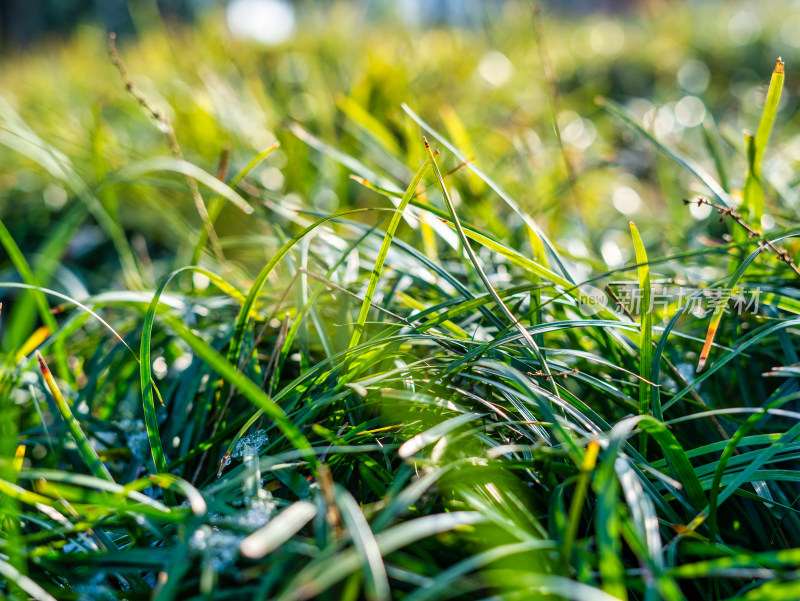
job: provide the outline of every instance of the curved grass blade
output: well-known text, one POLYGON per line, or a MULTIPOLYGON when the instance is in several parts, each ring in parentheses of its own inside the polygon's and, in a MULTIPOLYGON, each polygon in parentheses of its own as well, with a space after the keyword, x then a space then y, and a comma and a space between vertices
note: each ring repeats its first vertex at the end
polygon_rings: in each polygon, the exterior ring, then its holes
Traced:
POLYGON ((70 190, 78 197, 112 241, 118 254, 126 282, 131 288, 141 288, 143 285, 135 255, 120 224, 111 216, 86 183, 78 174, 67 157, 40 137, 25 123, 6 100, 0 97, 0 118, 5 126, 0 131, 0 143, 37 163, 55 178, 65 183, 70 190))
MULTIPOLYGON (((730 439, 724 449, 716 466, 711 486, 709 490, 708 511, 708 518, 710 534, 709 537, 712 541, 716 538, 717 528, 717 520, 718 498, 720 486, 726 468, 731 458, 736 451, 741 441, 764 416, 759 412, 748 417, 746 421, 741 425, 730 439)), ((793 400, 793 396, 788 396, 767 405, 768 409, 776 408, 789 400, 793 400)))
MULTIPOLYGON (((58 325, 51 312, 45 296, 39 288, 39 284, 22 252, 1 220, 0 221, 0 243, 5 249, 14 266, 32 294, 36 308, 45 327, 52 333, 58 331, 58 325)), ((53 348, 59 375, 66 381, 71 381, 72 377, 67 364, 66 355, 63 344, 59 341, 53 348)))
POLYGON ((345 215, 360 213, 369 209, 355 209, 344 211, 321 218, 307 227, 289 240, 279 249, 275 253, 268 263, 264 266, 255 279, 237 317, 230 348, 227 354, 227 360, 234 365, 240 365, 240 356, 250 317, 256 301, 273 270, 290 249, 309 233, 321 225, 345 215))
MULTIPOLYGON (((75 233, 84 220, 87 213, 85 205, 75 203, 48 232, 46 237, 36 253, 31 266, 32 278, 21 272, 20 273, 24 282, 34 285, 48 283, 58 267, 75 233)), ((5 325, 5 338, 10 347, 18 346, 34 327, 37 313, 41 313, 42 305, 35 292, 27 292, 21 294, 10 309, 5 325)), ((54 342, 53 351, 57 373, 66 381, 73 385, 73 377, 66 363, 66 354, 63 348, 63 344, 60 339, 54 342)), ((19 271, 19 260, 13 256, 11 249, 7 248, 8 254, 19 271)), ((53 334, 52 324, 42 315, 44 326, 53 334)), ((0 229, 5 229, 4 223, 0 222, 0 229)), ((33 352, 29 350, 23 354, 33 352)), ((6 246, 5 239, 2 244, 6 246)))
MULTIPOLYGON (((760 246, 748 256, 726 282, 726 286, 722 291, 721 297, 717 301, 709 326, 704 344, 701 351, 696 371, 698 373, 702 370, 706 363, 722 317, 725 312, 728 303, 745 271, 760 253, 768 247, 766 246, 760 246)), ((792 234, 771 241, 774 244, 786 239, 798 236, 799 234, 792 234)))
POLYGON ((318 509, 316 505, 308 501, 296 501, 272 519, 264 526, 244 539, 240 545, 240 551, 243 556, 253 559, 260 559, 275 550, 287 541, 316 516, 318 509))
POLYGON ((272 398, 262 391, 259 386, 237 369, 205 341, 197 336, 179 320, 168 316, 165 319, 168 324, 193 350, 200 357, 226 381, 266 414, 284 434, 288 440, 315 469, 319 461, 308 440, 294 424, 272 398))
MULTIPOLYGON (((167 323, 195 352, 227 382, 238 389, 247 398, 266 413, 284 433, 289 441, 315 466, 317 459, 307 439, 274 401, 246 376, 240 372, 206 342, 194 334, 178 319, 165 316, 167 323)), ((154 295, 147 312, 143 329, 140 353, 140 369, 142 390, 147 429, 156 468, 158 472, 166 472, 167 468, 159 434, 151 385, 150 342, 155 315, 161 295, 166 287, 174 277, 181 273, 191 271, 207 271, 189 265, 174 271, 164 279, 154 295)))
POLYGON ((23 591, 36 601, 58 601, 32 579, 21 572, 9 563, 0 558, 0 573, 7 582, 12 582, 23 591))
MULTIPOLYGON (((286 586, 283 593, 278 597, 278 601, 299 601, 316 597, 358 569, 360 562, 356 549, 349 548, 334 555, 313 562, 301 571, 286 586)), ((454 512, 450 513, 429 515, 399 524, 374 536, 382 557, 387 555, 417 541, 445 532, 464 527, 472 526, 487 521, 484 516, 476 512, 454 512)))
MULTIPOLYGON (((277 142, 258 154, 238 173, 233 177, 228 185, 229 188, 234 189, 238 183, 248 175, 250 171, 279 147, 281 143, 277 142)), ((210 201, 208 211, 209 219, 212 224, 216 222, 224 206, 225 196, 218 195, 210 201)), ((198 264, 208 239, 208 229, 204 228, 199 233, 198 240, 192 258, 192 264, 198 264)))

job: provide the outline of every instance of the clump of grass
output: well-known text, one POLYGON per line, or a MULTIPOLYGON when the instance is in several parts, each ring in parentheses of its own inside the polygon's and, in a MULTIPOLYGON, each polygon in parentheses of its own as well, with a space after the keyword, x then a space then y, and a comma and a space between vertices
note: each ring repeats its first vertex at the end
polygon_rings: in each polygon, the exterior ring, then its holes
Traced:
MULTIPOLYGON (((705 122, 708 156, 695 155, 635 117, 619 92, 602 101, 597 129, 614 137, 620 155, 601 164, 591 148, 547 172, 556 199, 581 177, 581 193, 590 199, 621 171, 639 175, 622 151, 643 141, 659 152, 654 168, 676 180, 693 178, 731 226, 749 232, 741 239, 710 220, 657 227, 658 213, 643 214, 618 248, 623 264, 609 260, 608 244, 584 239, 585 257, 562 236, 574 230, 515 198, 524 189, 515 167, 482 168, 451 137, 468 143, 472 118, 432 101, 400 105, 393 82, 372 74, 340 101, 340 124, 325 96, 299 99, 317 107, 306 120, 286 90, 264 93, 259 74, 245 69, 228 80, 198 69, 194 92, 236 98, 228 114, 176 106, 167 147, 141 110, 160 86, 126 99, 124 88, 110 87, 115 103, 95 113, 88 154, 62 151, 47 123, 21 118, 31 107, 2 104, 0 137, 17 171, 49 182, 44 198, 65 200, 56 218, 1 213, 0 241, 5 249, 3 355, 0 396, 0 588, 10 598, 107 599, 409 599, 795 599, 800 538, 797 503, 797 351, 791 334, 800 326, 793 221, 788 217, 796 184, 772 169, 762 126, 754 140, 759 160, 755 163, 711 121, 705 122), (764 202, 737 213, 732 181, 749 187, 757 176, 764 202), (638 307, 617 306, 589 292, 613 285, 627 288, 638 307), (759 306, 735 312, 735 286, 759 290, 759 306), (294 122, 261 127, 251 98, 294 122), (714 338, 694 308, 715 293, 714 338), (142 159, 124 148, 137 137, 158 155, 142 159), (777 214, 780 227, 763 232, 754 215, 777 214), (664 299, 662 282, 691 291, 664 299), (714 352, 705 372, 693 371, 713 343, 714 352), (224 142, 203 131, 226 131, 224 142)), ((221 59, 209 49, 221 34, 207 25, 208 41, 153 36, 138 48, 192 48, 213 69, 221 59)), ((773 93, 766 109, 775 140, 790 136, 773 93)), ((564 159, 566 138, 557 135, 544 154, 564 159)), ((582 201, 586 225, 606 219, 596 208, 582 201)), ((315 73, 302 89, 317 95, 327 74, 315 73)), ((230 55, 252 70, 251 49, 236 47, 230 55)), ((286 55, 290 64, 311 42, 301 37, 286 55)), ((331 34, 313 46, 323 66, 331 34)), ((460 66, 464 57, 443 54, 442 64, 460 66)), ((604 223, 624 229, 626 220, 618 214, 604 223)), ((463 32, 437 32, 458 45, 463 32)), ((431 74, 413 61, 402 68, 431 74)))

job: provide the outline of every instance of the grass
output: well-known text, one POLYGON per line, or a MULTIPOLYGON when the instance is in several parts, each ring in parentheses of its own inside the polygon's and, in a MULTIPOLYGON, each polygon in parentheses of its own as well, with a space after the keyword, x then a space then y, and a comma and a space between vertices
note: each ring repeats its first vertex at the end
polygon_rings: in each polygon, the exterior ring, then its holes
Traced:
POLYGON ((2 295, 0 413, 0 594, 11 599, 448 599, 795 600, 800 580, 798 353, 796 121, 792 62, 768 79, 777 54, 791 55, 776 12, 729 4, 653 6, 638 16, 565 19, 510 3, 481 29, 409 28, 338 3, 300 16, 302 26, 288 47, 265 50, 228 37, 216 12, 189 28, 156 21, 136 40, 120 40, 109 61, 102 32, 85 25, 69 40, 4 58, 0 89, 0 288, 2 295), (513 68, 501 85, 480 73, 501 52, 513 68), (731 36, 743 16, 762 28, 744 42, 731 36))

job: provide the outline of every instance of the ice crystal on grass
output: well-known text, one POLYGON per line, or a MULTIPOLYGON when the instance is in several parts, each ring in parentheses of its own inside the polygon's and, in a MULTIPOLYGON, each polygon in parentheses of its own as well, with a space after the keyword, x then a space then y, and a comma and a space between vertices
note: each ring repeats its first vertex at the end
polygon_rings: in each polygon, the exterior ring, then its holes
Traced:
POLYGON ((150 455, 150 446, 145 425, 141 420, 131 419, 123 419, 117 424, 125 434, 127 444, 131 451, 132 456, 139 461, 145 461, 150 455))
POLYGON ((214 527, 203 526, 194 533, 189 542, 189 547, 194 551, 201 553, 215 571, 221 571, 233 564, 237 558, 239 546, 244 536, 224 530, 220 530, 214 527))
POLYGON ((235 530, 249 533, 261 527, 269 522, 275 510, 276 506, 275 502, 271 499, 254 498, 256 499, 249 499, 233 514, 224 514, 217 512, 209 513, 209 521, 213 526, 229 528, 235 530))
POLYGON ((237 459, 241 459, 244 457, 246 447, 249 447, 257 453, 267 445, 269 440, 265 430, 258 430, 242 437, 238 440, 231 453, 231 457, 237 459))
POLYGON ((72 590, 77 594, 77 601, 112 601, 116 598, 111 588, 106 583, 106 577, 104 573, 99 573, 92 577, 88 582, 72 586, 72 590))

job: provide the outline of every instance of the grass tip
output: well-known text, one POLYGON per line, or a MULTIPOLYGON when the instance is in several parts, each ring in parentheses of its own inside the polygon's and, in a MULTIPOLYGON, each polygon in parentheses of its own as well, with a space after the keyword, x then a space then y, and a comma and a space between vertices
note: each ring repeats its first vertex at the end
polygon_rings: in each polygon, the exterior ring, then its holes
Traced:
POLYGON ((49 369, 42 355, 38 349, 34 351, 38 362, 39 368, 43 375, 46 375, 50 373, 49 369))

